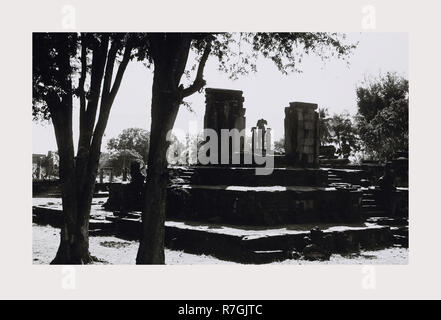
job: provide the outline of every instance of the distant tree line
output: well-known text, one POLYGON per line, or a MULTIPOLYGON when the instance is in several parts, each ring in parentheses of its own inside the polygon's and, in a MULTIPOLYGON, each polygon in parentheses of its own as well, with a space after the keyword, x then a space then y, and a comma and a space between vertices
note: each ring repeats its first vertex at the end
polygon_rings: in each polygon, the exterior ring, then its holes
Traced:
POLYGON ((147 130, 140 128, 126 128, 116 137, 109 139, 107 143, 107 148, 108 152, 101 154, 99 168, 108 167, 112 167, 114 175, 118 176, 122 175, 124 170, 130 168, 130 163, 135 161, 141 163, 142 167, 147 162, 148 156, 148 150, 150 143, 150 135, 147 130))
POLYGON ((58 178, 59 170, 59 159, 57 151, 50 151, 45 155, 33 155, 33 168, 32 175, 33 179, 54 179, 58 178))

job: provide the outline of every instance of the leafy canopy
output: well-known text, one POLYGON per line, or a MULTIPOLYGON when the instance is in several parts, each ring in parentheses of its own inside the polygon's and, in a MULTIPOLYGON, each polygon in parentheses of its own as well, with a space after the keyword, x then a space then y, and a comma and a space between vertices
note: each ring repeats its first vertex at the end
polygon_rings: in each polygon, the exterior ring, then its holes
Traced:
POLYGON ((107 144, 107 148, 111 154, 127 151, 136 152, 146 164, 147 162, 150 136, 148 131, 144 129, 140 128, 129 128, 124 130, 117 136, 119 137, 109 139, 107 144))
POLYGON ((51 118, 48 102, 54 101, 61 102, 62 96, 70 92, 79 97, 82 91, 83 85, 88 101, 94 93, 90 92, 93 69, 94 51, 97 59, 98 53, 100 46, 107 51, 100 54, 109 54, 112 49, 110 47, 107 52, 108 45, 103 45, 108 40, 116 50, 116 62, 120 63, 123 57, 124 50, 127 46, 129 39, 126 33, 33 33, 33 43, 32 47, 33 53, 33 118, 35 121, 40 120, 46 120, 51 118), (66 69, 64 57, 67 55, 70 59, 70 64, 66 69), (87 68, 82 68, 82 57, 87 68), (79 79, 84 76, 84 83, 79 79))
MULTIPOLYGON (((233 79, 246 74, 257 71, 257 60, 259 56, 271 60, 282 74, 301 71, 299 66, 304 56, 314 53, 324 60, 334 57, 344 59, 350 55, 356 44, 346 43, 344 34, 319 32, 315 33, 266 33, 259 32, 255 33, 186 33, 180 35, 191 38, 190 50, 198 57, 182 73, 188 80, 191 73, 197 69, 208 44, 210 44, 208 54, 217 58, 219 70, 225 72, 233 79)), ((87 56, 87 62, 89 66, 92 59, 92 52, 103 40, 103 35, 108 35, 112 43, 117 43, 118 51, 117 61, 121 59, 121 55, 127 43, 128 34, 122 33, 82 33, 34 33, 33 38, 33 112, 34 120, 41 119, 49 119, 50 115, 47 105, 48 96, 52 96, 56 99, 70 89, 78 96, 81 84, 79 80, 80 76, 82 51, 83 47, 87 56), (71 69, 67 74, 65 68, 60 68, 62 52, 71 57, 71 69)), ((175 33, 130 33, 130 44, 133 49, 133 55, 148 67, 153 67, 153 39, 172 37, 175 33)), ((85 82, 86 92, 90 81, 89 77, 85 82)))
POLYGON ((409 124, 408 119, 408 80, 399 76, 395 73, 388 73, 384 76, 380 76, 376 79, 364 83, 357 88, 358 106, 357 123, 359 134, 364 146, 364 152, 370 157, 382 160, 391 159, 397 151, 408 151, 408 128, 409 124))
POLYGON ((330 125, 332 141, 334 143, 337 145, 337 154, 345 158, 349 158, 349 156, 354 154, 359 148, 357 129, 355 124, 352 119, 349 113, 345 112, 340 113, 342 114, 334 114, 330 119, 330 125))
MULTIPOLYGON (((203 52, 207 41, 212 41, 211 54, 218 59, 218 69, 229 74, 230 78, 235 79, 242 75, 257 71, 257 60, 259 56, 271 60, 282 74, 287 74, 291 72, 300 72, 299 64, 301 63, 304 56, 314 53, 324 60, 334 57, 339 58, 346 58, 357 45, 345 42, 345 34, 333 33, 278 33, 280 32, 268 33, 258 32, 256 33, 234 33, 200 34, 200 38, 195 40, 192 45, 192 49, 199 54, 203 52)), ((192 69, 196 68, 195 64, 192 69)))

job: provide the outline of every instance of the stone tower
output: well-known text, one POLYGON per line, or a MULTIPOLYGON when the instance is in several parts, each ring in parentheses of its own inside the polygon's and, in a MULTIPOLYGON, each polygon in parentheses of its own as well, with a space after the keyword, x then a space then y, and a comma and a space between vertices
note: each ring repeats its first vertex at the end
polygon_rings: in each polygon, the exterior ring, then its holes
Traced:
POLYGON ((204 128, 210 128, 220 132, 220 129, 231 129, 235 128, 239 130, 245 129, 245 109, 243 106, 244 99, 242 95, 244 93, 238 90, 216 89, 212 88, 208 88, 205 90, 206 94, 206 109, 204 119, 204 128))
MULTIPOLYGON (((242 91, 236 90, 219 89, 211 88, 205 89, 206 97, 206 109, 204 119, 204 129, 209 128, 214 130, 217 132, 219 139, 219 150, 221 150, 220 141, 221 133, 221 129, 236 129, 240 131, 245 129, 245 109, 243 106, 244 99, 242 91)), ((243 152, 244 148, 244 142, 241 140, 240 147, 240 152, 243 152)))
POLYGON ((285 153, 288 164, 294 166, 301 166, 314 167, 318 166, 318 160, 320 141, 319 131, 318 112, 316 112, 317 104, 298 102, 291 102, 289 107, 285 107, 285 153))

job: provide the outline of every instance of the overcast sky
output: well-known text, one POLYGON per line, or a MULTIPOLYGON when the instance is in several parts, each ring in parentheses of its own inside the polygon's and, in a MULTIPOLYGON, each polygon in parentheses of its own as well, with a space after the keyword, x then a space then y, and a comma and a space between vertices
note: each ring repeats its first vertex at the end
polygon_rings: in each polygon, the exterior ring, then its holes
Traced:
MULTIPOLYGON (((258 59, 257 73, 248 75, 234 81, 229 79, 227 74, 217 71, 216 59, 212 57, 208 60, 205 70, 205 77, 208 87, 243 90, 247 129, 255 126, 258 119, 263 118, 268 121, 268 126, 273 129, 272 134, 275 140, 283 137, 284 108, 291 102, 298 101, 316 103, 321 107, 326 107, 332 115, 346 110, 353 115, 357 112, 355 88, 363 79, 393 71, 408 79, 408 33, 348 33, 347 37, 348 41, 360 43, 348 60, 349 65, 345 61, 334 59, 323 62, 316 56, 305 57, 300 66, 302 73, 293 73, 287 76, 281 74, 270 60, 258 59)), ((108 139, 117 136, 124 128, 137 127, 150 129, 150 112, 152 77, 152 72, 141 63, 132 61, 128 66, 111 112, 103 143, 103 152, 108 139)), ((198 128, 202 130, 205 107, 205 93, 195 94, 185 100, 191 103, 192 113, 183 106, 180 111, 174 127, 187 131, 189 121, 197 121, 198 128)), ((52 125, 33 123, 33 153, 45 153, 49 150, 57 150, 54 133, 52 125)), ((74 136, 77 142, 78 114, 74 113, 74 136)))

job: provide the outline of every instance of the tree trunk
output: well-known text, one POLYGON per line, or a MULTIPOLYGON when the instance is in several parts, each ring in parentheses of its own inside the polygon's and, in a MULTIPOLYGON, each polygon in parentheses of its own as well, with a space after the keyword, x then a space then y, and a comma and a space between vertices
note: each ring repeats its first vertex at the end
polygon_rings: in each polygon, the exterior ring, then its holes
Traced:
POLYGON ((200 90, 205 84, 203 77, 204 67, 211 49, 211 40, 208 41, 200 61, 194 82, 186 88, 179 84, 187 63, 192 38, 189 34, 175 33, 160 34, 156 33, 149 36, 149 42, 151 53, 154 63, 154 73, 152 93, 150 144, 148 158, 148 166, 145 203, 142 216, 142 235, 136 260, 137 264, 164 264, 165 260, 164 253, 164 241, 166 210, 166 200, 168 179, 167 164, 167 151, 169 144, 167 140, 167 135, 173 127, 178 111, 179 106, 184 98, 200 90))
MULTIPOLYGON (((60 244, 56 256, 50 264, 86 264, 92 262, 92 258, 89 253, 88 236, 90 210, 96 176, 99 157, 99 153, 94 152, 94 157, 89 155, 89 150, 80 151, 77 157, 75 157, 74 150, 72 130, 72 92, 66 92, 61 100, 48 105, 50 109, 51 115, 56 137, 60 163, 59 174, 61 185, 63 216, 63 223, 60 234, 60 244), (96 166, 90 166, 89 162, 94 163, 96 162, 96 166)), ((72 87, 68 84, 67 88, 72 87)))
POLYGON ((99 157, 93 160, 90 156, 90 161, 96 163, 82 169, 87 173, 82 173, 75 170, 73 157, 60 157, 60 181, 63 181, 62 185, 63 213, 64 216, 59 249, 55 258, 51 264, 88 264, 95 260, 89 253, 89 221, 92 201, 95 185, 95 181, 97 173, 99 157), (81 181, 81 177, 87 176, 85 181, 81 181))
POLYGON ((70 264, 77 263, 73 256, 75 255, 74 252, 78 252, 76 245, 75 229, 77 217, 77 204, 75 178, 75 164, 73 158, 73 143, 71 147, 69 137, 60 133, 60 123, 59 125, 53 116, 53 121, 57 139, 60 161, 59 173, 60 177, 62 198, 63 220, 63 224, 61 230, 61 235, 60 244, 55 258, 52 262, 52 264, 70 264))
MULTIPOLYGON (((60 164, 59 171, 61 186, 63 213, 63 223, 61 230, 60 244, 55 258, 51 264, 82 264, 91 262, 88 250, 88 244, 87 233, 84 224, 84 214, 78 214, 83 212, 85 203, 82 196, 78 191, 78 181, 74 154, 73 141, 71 131, 71 113, 67 112, 57 112, 57 108, 52 108, 52 118, 58 145, 60 164)), ((58 111, 62 110, 61 104, 57 106, 58 111)))
MULTIPOLYGON (((88 237, 89 229, 89 219, 96 175, 91 175, 86 184, 83 184, 84 188, 83 192, 77 192, 79 182, 75 175, 75 171, 71 169, 69 174, 72 178, 67 181, 61 178, 60 181, 65 181, 62 185, 63 211, 64 218, 61 230, 61 238, 59 247, 55 258, 51 264, 88 264, 95 259, 89 254, 89 241, 88 237)), ((60 162, 60 170, 61 168, 61 160, 60 162)))
POLYGON ((168 182, 167 162, 166 155, 169 144, 167 140, 167 134, 173 127, 178 112, 179 104, 180 104, 170 92, 170 83, 168 83, 168 74, 159 67, 155 67, 152 94, 152 117, 150 137, 150 146, 148 158, 148 165, 146 189, 146 196, 142 219, 143 221, 143 232, 136 260, 137 264, 164 264, 164 240, 167 186, 168 182))

